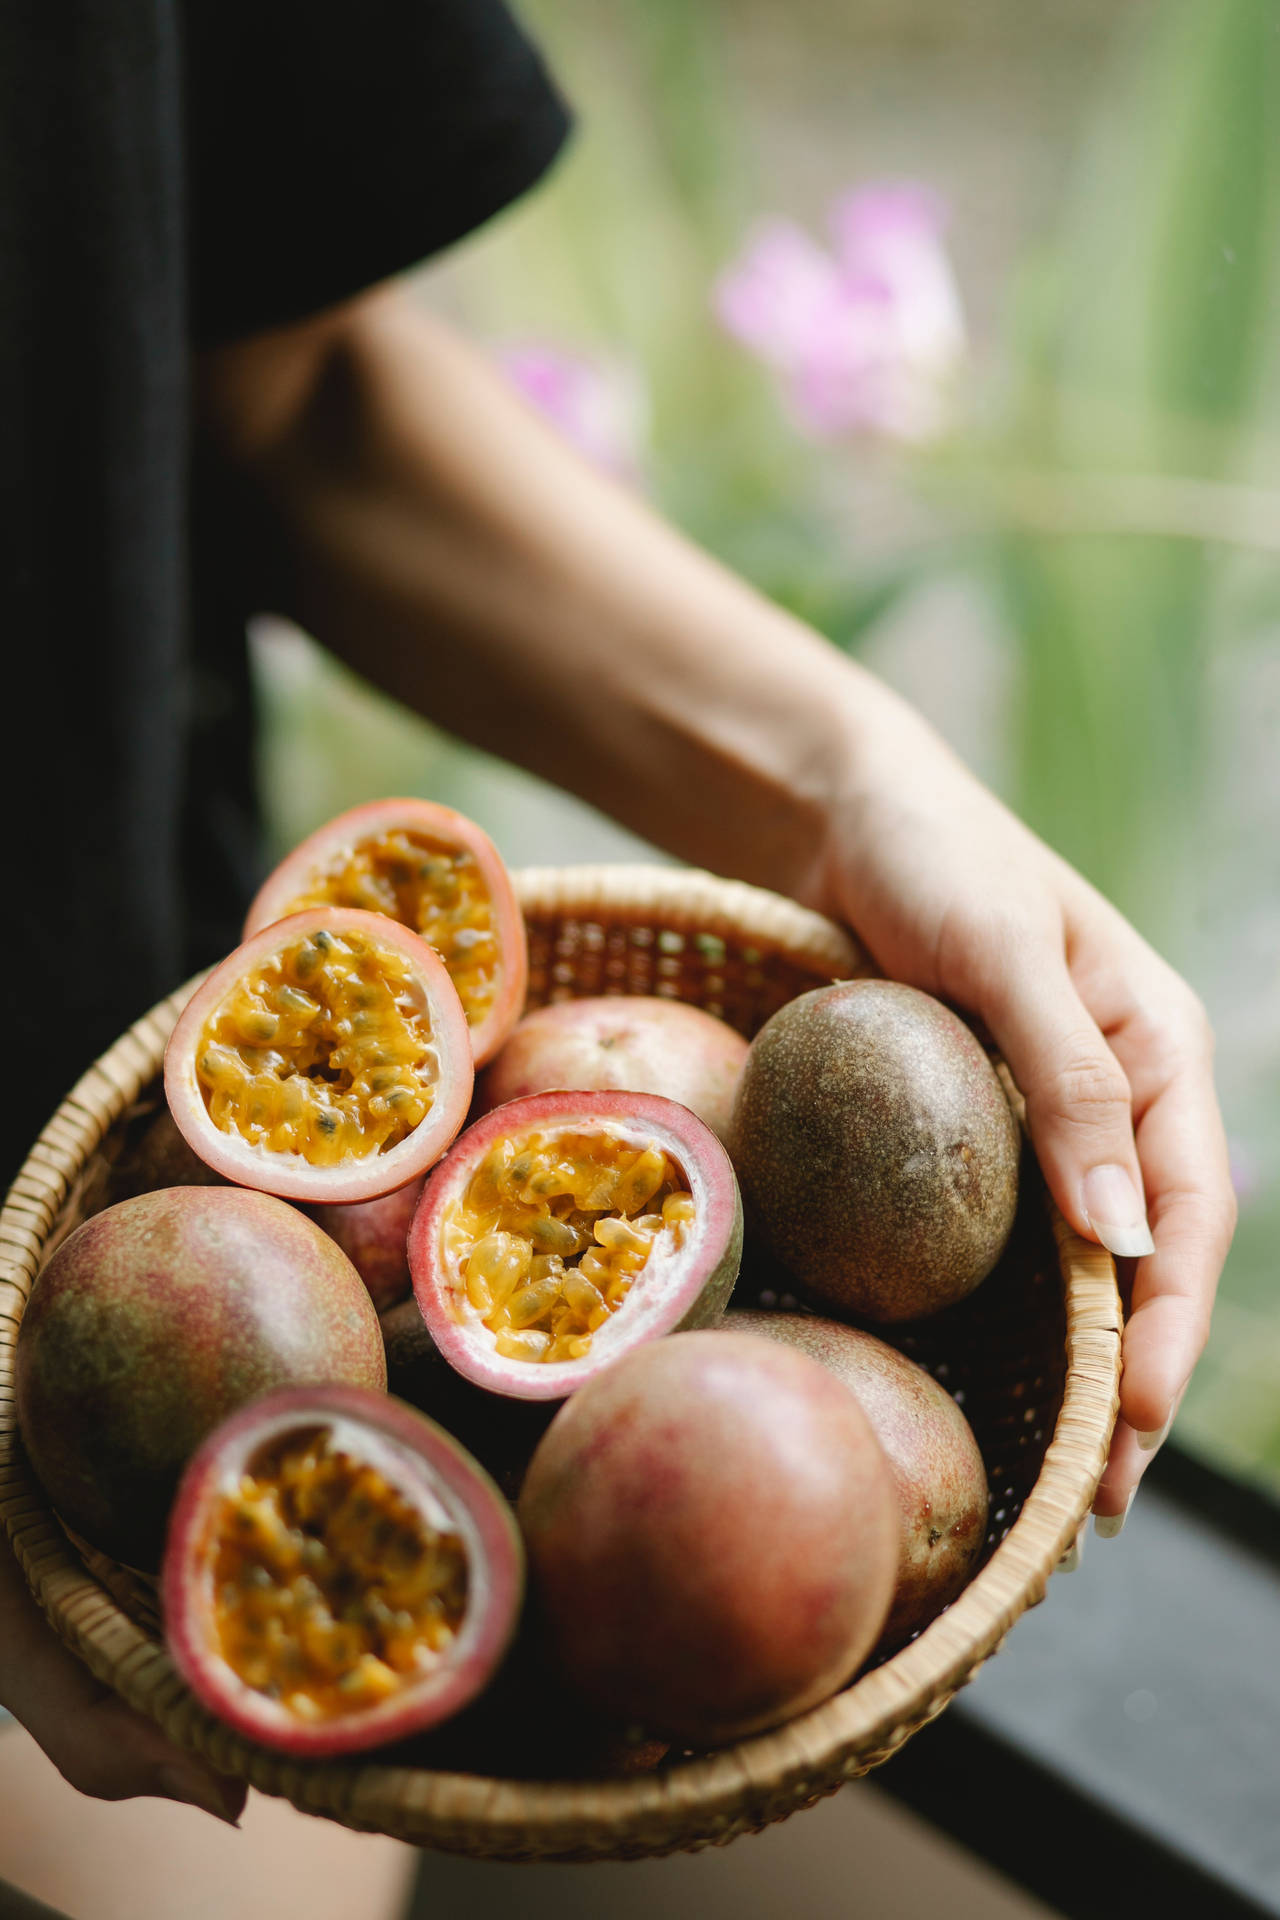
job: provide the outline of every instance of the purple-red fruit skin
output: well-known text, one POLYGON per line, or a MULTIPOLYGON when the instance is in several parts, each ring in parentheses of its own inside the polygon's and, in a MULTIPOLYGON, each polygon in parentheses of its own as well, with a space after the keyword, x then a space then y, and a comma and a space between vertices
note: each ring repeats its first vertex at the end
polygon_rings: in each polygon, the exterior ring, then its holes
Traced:
POLYGON ((158 1564, 170 1502, 187 1459, 208 1432, 244 1402, 273 1387, 337 1380, 382 1392, 386 1385, 385 1359, 377 1317, 366 1290, 342 1251, 296 1208, 266 1194, 222 1186, 169 1188, 123 1201, 86 1221, 55 1250, 36 1280, 16 1343, 16 1399, 23 1441, 38 1479, 67 1524, 105 1553, 149 1572, 158 1564))
POLYGON ((887 1463, 853 1395, 818 1363, 755 1335, 716 1331, 678 1334, 635 1350, 583 1387, 560 1411, 530 1464, 518 1505, 534 1580, 557 1659, 568 1678, 591 1704, 693 1745, 715 1745, 779 1723, 826 1698, 851 1678, 878 1638, 890 1602, 897 1558, 897 1530, 887 1463))
POLYGON ((412 1292, 407 1255, 408 1232, 423 1188, 422 1177, 403 1188, 374 1200, 346 1205, 315 1204, 306 1210, 319 1226, 339 1245, 359 1273, 379 1314, 404 1299, 412 1292))
POLYGON ((878 1644, 883 1652, 899 1647, 953 1601, 969 1580, 985 1540, 989 1502, 987 1474, 979 1447, 964 1413, 944 1387, 922 1367, 870 1333, 816 1316, 747 1310, 733 1313, 726 1324, 776 1340, 821 1362, 856 1395, 886 1455, 892 1475, 900 1529, 899 1562, 893 1603, 878 1644))
POLYGON ((747 1041, 726 1023, 688 1003, 651 996, 619 995, 556 1002, 526 1015, 477 1082, 476 1111, 482 1113, 509 1100, 555 1088, 641 1091, 661 1095, 690 1108, 721 1140, 725 1140, 735 1092, 747 1052, 747 1041))

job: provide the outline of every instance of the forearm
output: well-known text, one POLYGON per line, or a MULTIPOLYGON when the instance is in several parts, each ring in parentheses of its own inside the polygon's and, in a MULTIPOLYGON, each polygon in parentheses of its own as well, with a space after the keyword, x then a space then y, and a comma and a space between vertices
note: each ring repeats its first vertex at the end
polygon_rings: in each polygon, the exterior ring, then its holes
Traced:
POLYGON ((836 795, 847 783, 858 741, 899 706, 887 690, 664 525, 644 504, 579 460, 474 351, 395 297, 373 301, 329 353, 313 396, 256 467, 283 566, 276 602, 335 652, 410 706, 480 745, 571 789, 680 856, 823 904, 823 855, 836 795))

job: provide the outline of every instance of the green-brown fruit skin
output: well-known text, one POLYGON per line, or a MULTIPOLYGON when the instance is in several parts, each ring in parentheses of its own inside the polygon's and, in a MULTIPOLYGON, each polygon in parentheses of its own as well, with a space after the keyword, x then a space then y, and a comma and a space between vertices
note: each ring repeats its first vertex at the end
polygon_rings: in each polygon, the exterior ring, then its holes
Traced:
POLYGON ((147 1572, 159 1567, 169 1509, 182 1468, 206 1433, 243 1403, 275 1386, 342 1383, 386 1391, 385 1357, 376 1312, 361 1279, 339 1248, 298 1210, 271 1196, 228 1186, 167 1189, 121 1202, 89 1219, 58 1247, 38 1276, 20 1328, 16 1358, 17 1411, 25 1446, 38 1480, 68 1525, 104 1553, 147 1572))
POLYGON ((987 1276, 1006 1244, 1016 1211, 1020 1129, 995 1071, 974 1035, 955 1014, 927 994, 896 982, 860 979, 817 989, 789 1002, 766 1023, 752 1044, 735 1103, 729 1143, 750 1225, 758 1229, 778 1261, 820 1301, 881 1324, 931 1315, 963 1298, 987 1276))
POLYGON ((885 1653, 902 1645, 954 1600, 969 1580, 986 1535, 989 1501, 986 1469, 971 1426, 951 1395, 922 1367, 871 1333, 816 1316, 748 1310, 732 1313, 725 1325, 774 1339, 817 1360, 852 1390, 867 1416, 887 1458, 892 1475, 900 1530, 899 1560, 894 1599, 877 1647, 885 1653))
POLYGON ((887 1462, 854 1396, 817 1362, 755 1335, 716 1330, 671 1335, 635 1349, 583 1386, 559 1411, 529 1466, 517 1509, 529 1551, 531 1573, 559 1666, 589 1704, 693 1745, 713 1745, 777 1724, 822 1701, 852 1677, 881 1630, 890 1600, 897 1558, 897 1527, 887 1462))

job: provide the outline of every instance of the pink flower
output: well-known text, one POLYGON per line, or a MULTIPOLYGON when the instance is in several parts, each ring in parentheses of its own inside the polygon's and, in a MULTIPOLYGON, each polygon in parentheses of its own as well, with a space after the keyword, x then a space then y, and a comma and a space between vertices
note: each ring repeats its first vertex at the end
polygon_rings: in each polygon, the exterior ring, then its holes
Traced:
POLYGON ((576 354, 545 343, 533 341, 508 345, 497 352, 499 364, 524 395, 586 458, 620 478, 635 483, 641 479, 648 418, 647 398, 641 376, 632 364, 608 356, 576 354))
POLYGON ((863 430, 910 442, 927 441, 945 430, 952 410, 954 383, 966 349, 960 298, 942 242, 943 210, 935 195, 916 185, 881 183, 854 190, 837 201, 829 217, 833 246, 829 252, 794 223, 774 219, 759 226, 742 256, 721 278, 715 292, 715 309, 725 329, 780 373, 790 409, 802 430, 819 439, 863 430))

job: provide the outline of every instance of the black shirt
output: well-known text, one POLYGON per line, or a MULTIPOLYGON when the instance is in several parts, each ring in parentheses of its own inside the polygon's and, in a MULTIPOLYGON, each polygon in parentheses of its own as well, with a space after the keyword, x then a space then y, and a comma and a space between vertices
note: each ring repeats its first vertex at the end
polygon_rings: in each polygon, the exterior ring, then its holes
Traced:
POLYGON ((427 256, 482 222, 540 176, 565 137, 566 113, 535 52, 497 0, 57 0, 11 0, 0 12, 0 642, 4 673, 7 909, 1 940, 8 1070, 0 1161, 5 1181, 77 1074, 153 1001, 233 944, 258 861, 243 617, 191 477, 187 399, 192 345, 226 341, 320 310, 427 256))

